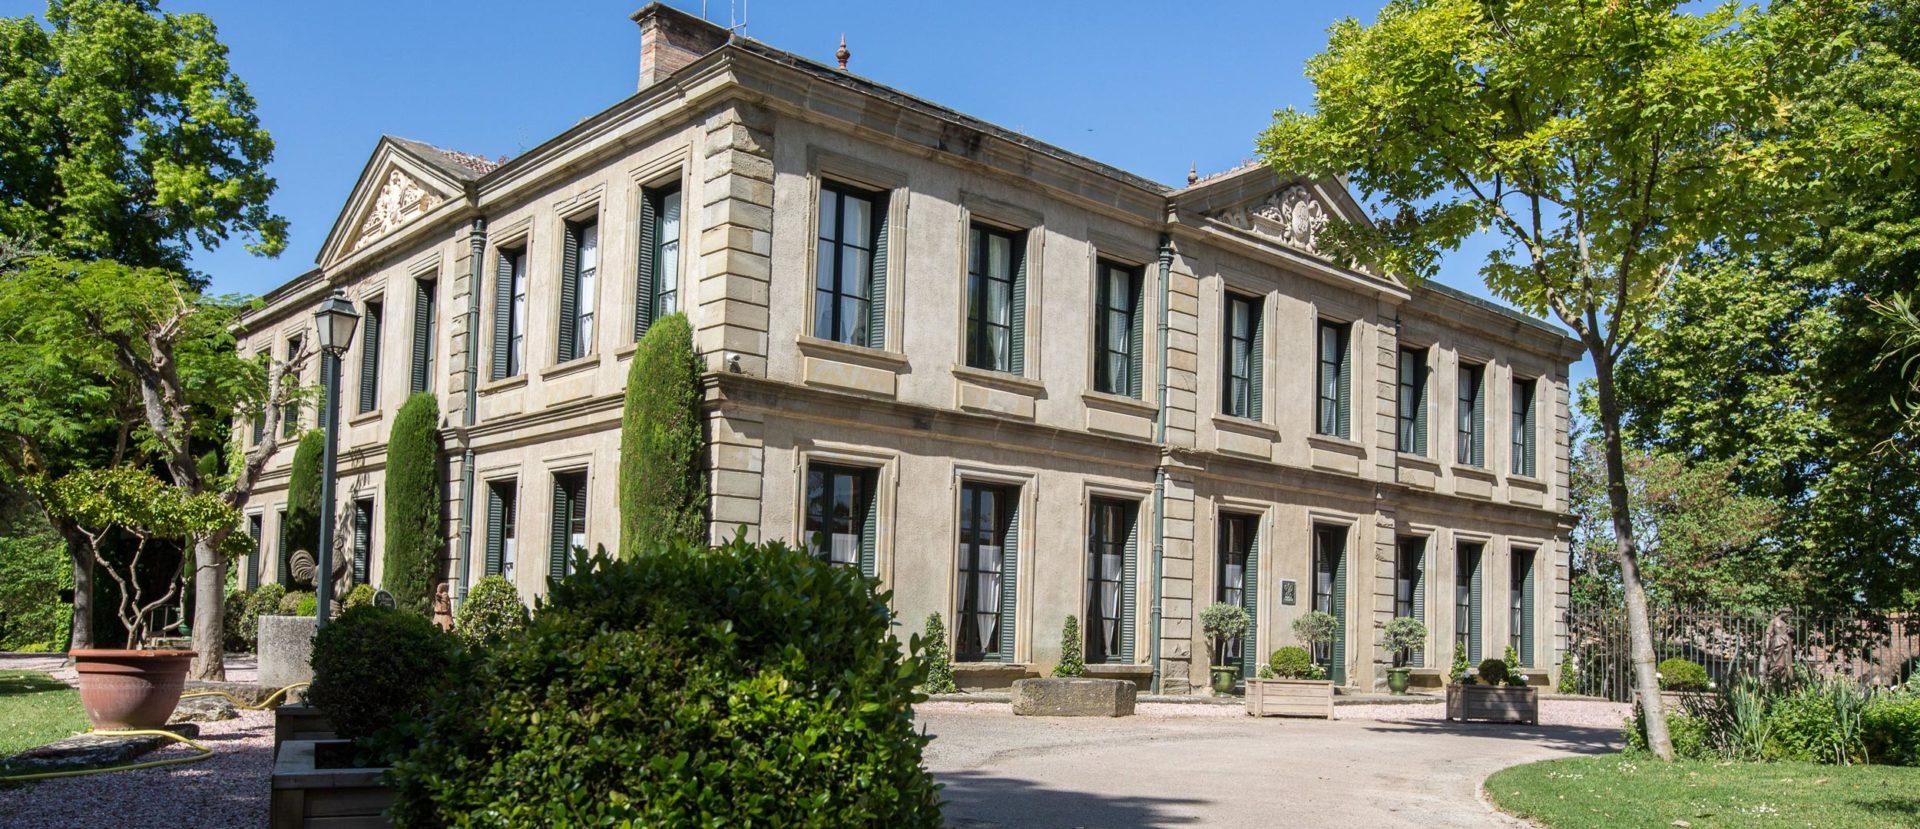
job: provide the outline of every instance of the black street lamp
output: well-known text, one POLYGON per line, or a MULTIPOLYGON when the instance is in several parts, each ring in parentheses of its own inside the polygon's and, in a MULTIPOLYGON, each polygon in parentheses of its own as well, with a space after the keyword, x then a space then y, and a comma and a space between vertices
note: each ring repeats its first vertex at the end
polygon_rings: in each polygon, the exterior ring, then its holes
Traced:
POLYGON ((321 508, 319 548, 316 552, 316 629, 328 623, 332 598, 335 503, 336 452, 339 417, 338 405, 341 358, 349 346, 360 317, 342 291, 337 290, 314 311, 318 344, 322 354, 322 377, 324 389, 325 430, 321 490, 321 508))

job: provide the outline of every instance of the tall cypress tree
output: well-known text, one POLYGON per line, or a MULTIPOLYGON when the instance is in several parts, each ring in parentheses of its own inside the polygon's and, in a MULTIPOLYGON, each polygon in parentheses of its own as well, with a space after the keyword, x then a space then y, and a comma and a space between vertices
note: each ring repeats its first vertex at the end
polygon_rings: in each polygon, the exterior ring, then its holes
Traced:
POLYGON ((291 466, 285 520, 286 539, 285 548, 280 551, 279 573, 290 579, 290 554, 295 550, 305 550, 317 559, 320 529, 321 483, 325 435, 319 430, 309 430, 302 435, 296 447, 291 466))
POLYGON ((706 501, 698 359, 693 350, 691 327, 683 314, 675 313, 654 321, 638 345, 629 370, 622 423, 619 499, 621 520, 620 549, 623 558, 662 540, 677 538, 699 541, 704 535, 706 501))
POLYGON ((437 401, 431 392, 413 394, 398 411, 390 434, 385 475, 385 544, 382 586, 394 596, 398 607, 425 615, 431 612, 433 593, 442 573, 443 476, 440 469, 441 454, 437 401))

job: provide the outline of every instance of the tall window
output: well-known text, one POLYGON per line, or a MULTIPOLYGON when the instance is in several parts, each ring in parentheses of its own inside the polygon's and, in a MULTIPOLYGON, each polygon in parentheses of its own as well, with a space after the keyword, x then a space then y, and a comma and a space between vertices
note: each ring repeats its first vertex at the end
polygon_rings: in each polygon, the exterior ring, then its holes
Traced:
POLYGON ((572 572, 574 557, 580 552, 588 550, 586 510, 587 504, 587 475, 584 471, 555 474, 550 547, 549 575, 553 578, 560 578, 572 572))
MULTIPOLYGON (((1253 515, 1223 514, 1220 518, 1216 601, 1244 608, 1251 614, 1258 607, 1253 598, 1252 570, 1256 562, 1254 548, 1259 517, 1253 515)), ((1227 641, 1213 653, 1213 665, 1240 665, 1244 657, 1244 646, 1251 637, 1251 628, 1247 637, 1227 641)))
POLYGON ((242 588, 251 592, 259 586, 260 567, 261 561, 260 555, 263 537, 263 515, 253 514, 247 517, 248 532, 252 545, 252 552, 244 561, 245 568, 242 581, 242 588))
POLYGON ((370 572, 374 503, 371 499, 356 499, 352 505, 352 564, 351 571, 354 584, 369 584, 370 572))
MULTIPOLYGON (((1395 573, 1394 616, 1425 621, 1425 605, 1424 558, 1426 539, 1419 537, 1403 537, 1398 540, 1395 573)), ((1409 665, 1420 666, 1424 664, 1423 648, 1415 647, 1394 654, 1395 667, 1409 665)))
POLYGON ((485 575, 501 575, 509 581, 513 581, 517 559, 517 523, 516 480, 488 482, 488 519, 485 552, 485 575))
POLYGON ((361 354, 357 410, 360 414, 370 412, 378 408, 379 373, 381 354, 381 333, 383 326, 383 302, 369 301, 364 304, 360 346, 361 354))
POLYGON ((1346 532, 1342 527, 1317 527, 1314 534, 1314 576, 1312 584, 1312 609, 1332 615, 1337 622, 1333 641, 1316 645, 1313 655, 1316 663, 1327 667, 1331 678, 1338 684, 1344 682, 1346 611, 1346 577, 1345 556, 1346 532))
MULTIPOLYGON (((281 438, 291 438, 298 433, 300 424, 300 407, 298 402, 290 402, 283 405, 281 413, 281 438)), ((303 340, 301 336, 295 335, 287 339, 286 346, 286 358, 289 363, 293 362, 303 351, 303 340)))
POLYGON ((565 229, 563 252, 557 356, 558 362, 567 362, 592 353, 597 292, 598 232, 597 221, 568 223, 565 229))
POLYGON ((277 528, 276 541, 276 582, 285 585, 291 585, 292 581, 290 569, 290 555, 291 551, 288 546, 287 510, 283 508, 276 511, 276 524, 277 528))
MULTIPOLYGON (((252 444, 257 445, 263 441, 265 436, 265 419, 266 409, 263 407, 256 410, 253 416, 251 425, 252 439, 252 444)), ((273 366, 270 352, 262 350, 255 353, 254 359, 259 362, 265 364, 270 375, 269 380, 269 389, 273 388, 274 384, 278 382, 277 372, 273 366)))
POLYGON ((1427 351, 1422 348, 1401 348, 1398 353, 1397 452, 1424 456, 1427 451, 1426 395, 1427 391, 1427 351))
POLYGON ((1097 498, 1092 501, 1090 513, 1087 605, 1083 657, 1087 663, 1123 662, 1131 661, 1132 649, 1130 580, 1136 549, 1134 535, 1136 504, 1122 500, 1097 498))
POLYGON ((1516 548, 1511 551, 1510 598, 1510 644, 1519 656, 1521 666, 1528 667, 1533 666, 1533 618, 1534 614, 1533 587, 1533 567, 1534 551, 1516 548))
POLYGON ((967 483, 962 486, 960 510, 957 635, 956 657, 962 661, 977 661, 1007 658, 1002 648, 1003 600, 1003 577, 1008 561, 1005 554, 1017 491, 1011 488, 967 483))
POLYGON ((976 223, 971 227, 969 238, 968 303, 966 358, 968 366, 994 371, 1011 372, 1015 370, 1015 290, 1016 272, 1023 253, 1020 240, 1012 233, 976 223))
POLYGON ((1510 426, 1512 433, 1511 449, 1513 474, 1532 477, 1536 475, 1535 428, 1535 381, 1531 379, 1514 380, 1512 391, 1512 406, 1510 426))
POLYGON ((676 312, 679 271, 682 204, 682 192, 677 184, 644 190, 641 201, 641 232, 637 290, 638 304, 635 325, 635 339, 644 334, 654 320, 676 312))
POLYGON ((1457 461, 1462 464, 1484 467, 1484 391, 1483 387, 1484 365, 1462 364, 1459 372, 1457 418, 1457 461))
POLYGON ((1327 320, 1318 322, 1317 421, 1317 433, 1346 439, 1350 432, 1349 385, 1350 362, 1349 355, 1350 325, 1327 320))
POLYGON ((884 341, 879 325, 874 324, 884 313, 884 297, 874 289, 882 286, 878 278, 884 271, 884 255, 879 213, 885 208, 880 196, 825 182, 820 188, 819 227, 816 251, 816 285, 813 335, 821 339, 872 347, 883 347, 884 341))
POLYGON ((1480 582, 1481 544, 1463 542, 1458 545, 1457 551, 1454 620, 1454 644, 1457 652, 1465 651, 1470 664, 1476 665, 1481 661, 1480 646, 1480 582))
POLYGON ((527 257, 525 248, 500 250, 498 257, 495 292, 495 307, 492 378, 499 379, 521 375, 524 371, 525 339, 527 324, 527 257))
POLYGON ((1143 334, 1140 315, 1141 276, 1139 269, 1101 260, 1097 265, 1095 339, 1095 391, 1137 397, 1141 396, 1141 355, 1143 334))
POLYGON ((1223 365, 1223 411, 1226 415, 1259 420, 1262 416, 1262 371, 1263 367, 1261 311, 1258 299, 1229 293, 1224 304, 1225 342, 1223 365))
POLYGON ((409 394, 413 394, 431 390, 433 383, 433 370, 437 331, 437 282, 433 278, 415 279, 415 293, 414 314, 410 362, 409 394))
POLYGON ((870 568, 874 542, 874 470, 818 464, 808 467, 806 503, 806 529, 808 546, 813 555, 834 564, 870 568))

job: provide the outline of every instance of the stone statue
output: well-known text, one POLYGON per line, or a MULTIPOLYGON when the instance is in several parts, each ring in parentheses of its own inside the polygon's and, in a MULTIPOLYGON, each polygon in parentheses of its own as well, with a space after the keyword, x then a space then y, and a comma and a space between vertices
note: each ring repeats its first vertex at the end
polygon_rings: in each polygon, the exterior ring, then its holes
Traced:
POLYGON ((449 588, 447 582, 443 581, 437 585, 432 602, 432 622, 443 629, 451 630, 453 626, 452 608, 449 588))

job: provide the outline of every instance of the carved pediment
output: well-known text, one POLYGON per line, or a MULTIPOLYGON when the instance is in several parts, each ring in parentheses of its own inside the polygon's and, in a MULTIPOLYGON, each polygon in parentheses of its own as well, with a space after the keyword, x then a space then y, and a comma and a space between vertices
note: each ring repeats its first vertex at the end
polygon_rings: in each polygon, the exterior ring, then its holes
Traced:
POLYGON ((1317 234, 1330 218, 1330 212, 1305 185, 1296 184, 1283 190, 1277 191, 1262 200, 1221 211, 1212 216, 1217 220, 1311 254, 1321 254, 1315 242, 1317 234))
POLYGON ((420 182, 397 167, 392 167, 360 225, 351 249, 357 251, 442 203, 444 199, 441 195, 423 186, 420 182))

